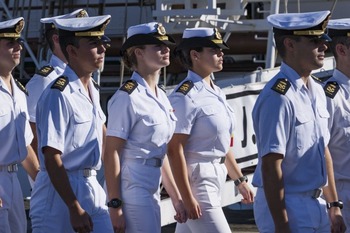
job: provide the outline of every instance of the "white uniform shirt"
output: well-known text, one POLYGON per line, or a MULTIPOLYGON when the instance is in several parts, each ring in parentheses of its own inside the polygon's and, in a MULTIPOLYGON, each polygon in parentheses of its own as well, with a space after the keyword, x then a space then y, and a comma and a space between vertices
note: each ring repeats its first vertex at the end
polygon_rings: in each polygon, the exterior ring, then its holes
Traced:
POLYGON ((58 77, 63 73, 66 66, 66 63, 65 63, 56 56, 52 54, 50 61, 47 65, 52 67, 55 69, 46 76, 43 76, 39 74, 35 74, 30 80, 27 84, 26 87, 28 91, 27 102, 29 115, 30 117, 30 122, 36 122, 36 106, 39 99, 41 95, 46 88, 52 81, 58 77))
POLYGON ((26 99, 26 94, 18 87, 13 78, 11 78, 11 82, 13 91, 13 95, 11 95, 5 83, 1 77, 0 80, 0 166, 13 164, 14 163, 19 163, 25 159, 27 155, 27 147, 31 142, 33 138, 33 135, 28 122, 29 118, 27 110, 26 99))
POLYGON ((282 63, 280 72, 271 80, 267 83, 257 100, 252 113, 254 129, 256 133, 259 159, 253 179, 253 185, 256 187, 263 187, 261 171, 261 158, 269 153, 276 153, 284 155, 282 166, 284 181, 285 192, 290 193, 310 191, 321 187, 327 183, 327 174, 325 164, 324 152, 329 140, 329 133, 327 125, 329 114, 326 108, 326 98, 322 86, 317 83, 310 77, 308 79, 308 90, 298 74, 286 64, 282 63), (278 79, 288 79, 290 87, 285 94, 281 94, 271 89, 275 84, 278 79))
POLYGON ((171 138, 174 131, 176 118, 173 113, 173 109, 164 91, 157 87, 157 98, 153 93, 145 80, 135 71, 132 75, 131 80, 135 80, 138 84, 135 90, 130 94, 122 90, 118 90, 109 101, 108 106, 108 119, 107 136, 112 136, 121 138, 127 140, 124 148, 122 157, 127 158, 142 158, 146 159, 151 158, 158 158, 162 159, 166 153, 167 145, 171 138))
POLYGON ((186 79, 175 88, 169 99, 174 109, 178 121, 176 125, 175 133, 190 135, 184 149, 187 159, 188 156, 199 157, 203 156, 213 158, 226 156, 230 146, 230 142, 234 127, 234 114, 233 110, 227 103, 225 94, 223 93, 221 89, 213 84, 214 89, 207 84, 202 78, 192 71, 188 71, 186 79), (193 86, 187 94, 182 93, 177 91, 185 81, 192 81, 193 86))
POLYGON ((333 163, 335 178, 337 180, 350 180, 350 122, 350 79, 341 72, 335 68, 333 75, 327 82, 337 82, 339 86, 339 90, 333 98, 327 97, 328 108, 330 115, 329 123, 330 135, 331 135, 329 144, 329 148, 333 159, 333 163))
MULTIPOLYGON (((63 91, 56 89, 52 89, 50 85, 44 92, 38 101, 36 119, 37 117, 37 128, 39 148, 47 146, 54 148, 62 152, 61 158, 66 170, 78 170, 88 168, 92 168, 98 170, 101 166, 102 141, 103 135, 102 127, 106 118, 101 108, 99 93, 91 79, 89 86, 89 94, 85 89, 79 78, 71 68, 67 66, 63 76, 68 77, 69 82, 63 91)), ((40 148, 39 155, 41 169, 45 170, 44 158, 40 148)))

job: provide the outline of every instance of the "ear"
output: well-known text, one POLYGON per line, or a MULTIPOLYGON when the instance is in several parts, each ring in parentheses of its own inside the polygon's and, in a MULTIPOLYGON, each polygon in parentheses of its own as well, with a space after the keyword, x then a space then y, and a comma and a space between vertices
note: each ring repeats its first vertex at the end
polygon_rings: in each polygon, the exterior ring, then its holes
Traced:
POLYGON ((198 52, 194 50, 190 50, 190 56, 192 61, 195 61, 199 59, 200 57, 200 56, 199 52, 198 52))
POLYGON ((286 37, 283 41, 284 47, 285 45, 286 50, 293 50, 295 46, 295 40, 293 40, 287 37, 287 39, 286 37))
POLYGON ((68 54, 68 56, 72 58, 77 57, 78 54, 77 49, 76 47, 70 44, 70 46, 69 44, 66 48, 66 50, 68 54))
POLYGON ((139 48, 136 48, 134 51, 136 57, 138 57, 142 58, 143 56, 143 50, 139 48))
POLYGON ((339 43, 337 45, 336 43, 335 50, 338 56, 346 56, 346 50, 345 47, 347 46, 339 43))
POLYGON ((53 42, 58 44, 59 42, 59 38, 58 34, 53 34, 52 37, 53 42))

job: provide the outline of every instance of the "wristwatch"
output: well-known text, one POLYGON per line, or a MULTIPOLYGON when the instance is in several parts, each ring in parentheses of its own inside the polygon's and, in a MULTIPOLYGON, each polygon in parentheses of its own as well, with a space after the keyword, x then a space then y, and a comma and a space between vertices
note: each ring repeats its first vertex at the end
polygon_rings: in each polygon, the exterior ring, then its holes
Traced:
POLYGON ((333 207, 339 207, 341 210, 343 207, 343 202, 340 200, 337 201, 328 203, 327 204, 327 209, 329 209, 333 207))
POLYGON ((235 186, 237 186, 243 182, 246 181, 244 182, 248 182, 248 177, 244 175, 244 176, 241 177, 234 181, 235 186))
POLYGON ((121 200, 117 198, 114 198, 110 200, 107 204, 108 207, 114 208, 118 208, 122 206, 122 202, 121 200))

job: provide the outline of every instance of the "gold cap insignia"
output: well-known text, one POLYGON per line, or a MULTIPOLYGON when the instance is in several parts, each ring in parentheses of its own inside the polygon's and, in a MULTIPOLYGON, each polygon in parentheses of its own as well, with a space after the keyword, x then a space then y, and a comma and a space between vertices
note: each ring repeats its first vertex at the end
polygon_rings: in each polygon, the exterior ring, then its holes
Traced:
POLYGON ((20 34, 24 27, 24 20, 20 20, 16 25, 15 28, 15 32, 19 34, 20 34))
POLYGON ((75 16, 78 18, 88 17, 88 13, 84 10, 82 10, 75 16))
POLYGON ((216 29, 218 28, 214 28, 215 38, 221 40, 222 38, 220 32, 216 29))
POLYGON ((161 23, 158 23, 157 28, 157 30, 158 34, 163 36, 166 35, 166 31, 164 27, 161 23))

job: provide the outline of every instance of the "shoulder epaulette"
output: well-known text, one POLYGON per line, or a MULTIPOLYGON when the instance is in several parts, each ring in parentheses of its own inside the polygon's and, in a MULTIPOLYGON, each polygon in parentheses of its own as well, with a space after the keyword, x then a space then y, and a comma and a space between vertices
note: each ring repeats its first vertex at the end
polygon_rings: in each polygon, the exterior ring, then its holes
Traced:
POLYGON ((57 89, 61 91, 63 91, 68 84, 69 82, 68 78, 65 76, 61 76, 57 78, 53 84, 52 83, 51 89, 57 89))
POLYGON ((183 82, 180 87, 175 91, 178 92, 179 92, 185 95, 189 93, 188 92, 192 89, 194 85, 192 81, 190 80, 183 82))
POLYGON ((39 75, 40 75, 44 77, 46 77, 55 69, 51 66, 49 65, 45 65, 47 66, 44 66, 39 70, 35 73, 39 75))
POLYGON ((122 85, 123 86, 119 89, 126 92, 130 95, 136 88, 138 85, 138 83, 134 80, 128 80, 122 85))
POLYGON ((281 94, 285 95, 288 90, 289 89, 291 85, 288 79, 284 78, 279 78, 281 79, 277 79, 277 80, 274 85, 273 85, 271 89, 281 94))
POLYGON ((92 82, 97 90, 99 91, 100 89, 100 85, 92 78, 91 77, 92 82))
POLYGON ((15 82, 19 89, 25 93, 27 95, 28 95, 28 91, 27 90, 22 84, 23 83, 21 83, 16 79, 15 78, 15 82))
POLYGON ((165 86, 162 84, 158 84, 158 87, 163 91, 166 93, 165 86))
POLYGON ((339 90, 340 89, 339 84, 335 81, 329 81, 324 87, 324 89, 326 96, 333 99, 339 90))

